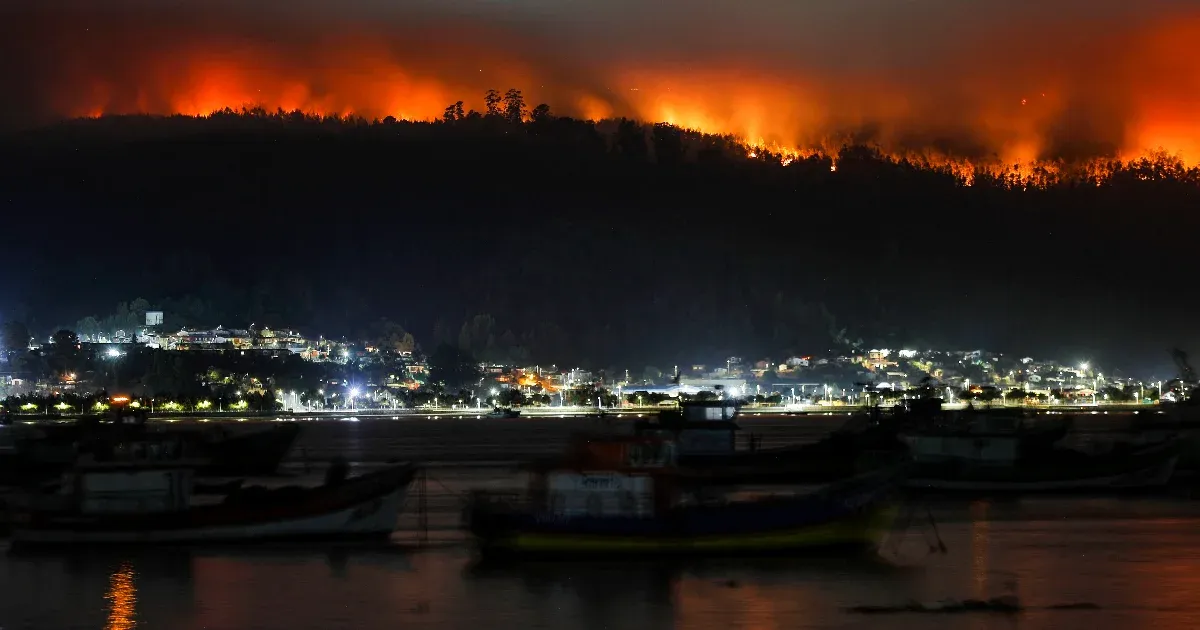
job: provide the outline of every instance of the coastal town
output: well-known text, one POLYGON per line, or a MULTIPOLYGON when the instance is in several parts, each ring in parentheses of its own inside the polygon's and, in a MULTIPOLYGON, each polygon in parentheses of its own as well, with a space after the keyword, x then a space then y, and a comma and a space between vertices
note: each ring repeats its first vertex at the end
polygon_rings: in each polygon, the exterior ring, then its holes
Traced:
MULTIPOLYGON (((7 324, 0 361, 0 395, 9 414, 72 414, 100 410, 115 390, 136 398, 158 413, 205 413, 393 409, 598 408, 671 406, 681 400, 719 396, 739 399, 751 406, 795 409, 893 404, 908 398, 936 395, 950 404, 1025 405, 1110 405, 1149 404, 1172 399, 1177 381, 1122 378, 1086 361, 1071 363, 978 350, 855 348, 779 357, 728 357, 720 363, 604 368, 489 361, 473 355, 468 341, 426 349, 398 325, 384 322, 371 339, 309 337, 294 330, 263 327, 172 328, 160 310, 138 313, 138 325, 108 332, 82 321, 79 330, 60 329, 45 339, 34 338, 19 324, 7 324)), ((1186 355, 1176 352, 1181 373, 1188 371, 1186 355)))

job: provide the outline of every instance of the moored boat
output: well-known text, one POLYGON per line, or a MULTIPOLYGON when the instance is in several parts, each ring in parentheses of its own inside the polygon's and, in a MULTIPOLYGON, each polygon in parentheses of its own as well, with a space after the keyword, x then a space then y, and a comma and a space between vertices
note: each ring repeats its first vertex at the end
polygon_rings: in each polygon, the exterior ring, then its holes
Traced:
POLYGON ((947 459, 935 462, 915 463, 906 487, 915 490, 967 493, 1018 493, 1107 492, 1144 490, 1163 487, 1170 482, 1179 458, 1180 443, 1177 439, 1159 443, 1137 448, 1121 448, 1106 453, 1090 454, 1068 449, 1052 449, 1038 454, 1004 461, 996 460, 947 459))
POLYGON ((909 446, 914 465, 906 485, 910 490, 982 494, 1013 493, 1111 492, 1149 489, 1166 485, 1171 479, 1180 454, 1179 440, 1166 440, 1138 447, 1116 448, 1106 453, 1087 453, 1060 445, 1072 427, 1071 419, 1058 416, 1026 417, 1022 414, 999 414, 969 411, 956 414, 923 414, 900 437, 909 446))
POLYGON ((110 455, 84 457, 53 492, 29 495, 14 509, 12 539, 17 546, 184 543, 221 543, 324 539, 384 539, 394 531, 407 489, 416 471, 412 465, 398 465, 349 479, 336 472, 328 477, 324 485, 312 488, 233 488, 219 503, 194 503, 194 470, 204 462, 193 460, 185 444, 150 440, 121 443, 110 455))
POLYGON ((733 500, 718 495, 712 487, 697 484, 676 466, 677 443, 660 436, 611 436, 580 442, 569 458, 556 464, 547 464, 533 474, 528 491, 522 494, 475 493, 467 512, 468 526, 484 555, 550 555, 554 557, 599 554, 712 554, 793 553, 851 547, 860 549, 876 544, 893 516, 891 501, 902 480, 903 468, 895 467, 851 478, 808 493, 733 500))
POLYGON ((908 458, 907 447, 897 439, 897 429, 890 418, 873 416, 853 417, 843 426, 814 443, 763 449, 757 448, 710 454, 694 454, 681 457, 680 464, 697 475, 703 474, 714 482, 729 483, 826 483, 860 474, 876 468, 894 465, 908 458))
POLYGON ((301 430, 298 424, 286 423, 231 432, 220 426, 182 426, 148 427, 145 410, 128 406, 128 397, 113 397, 110 412, 102 417, 90 417, 71 424, 28 425, 4 427, 4 433, 0 435, 0 484, 25 484, 59 476, 81 456, 102 447, 108 442, 139 435, 171 436, 187 443, 206 463, 196 474, 211 476, 259 476, 274 473, 291 449, 301 430))
POLYGON ((498 418, 511 419, 518 418, 522 415, 519 409, 496 407, 485 416, 489 418, 498 418))

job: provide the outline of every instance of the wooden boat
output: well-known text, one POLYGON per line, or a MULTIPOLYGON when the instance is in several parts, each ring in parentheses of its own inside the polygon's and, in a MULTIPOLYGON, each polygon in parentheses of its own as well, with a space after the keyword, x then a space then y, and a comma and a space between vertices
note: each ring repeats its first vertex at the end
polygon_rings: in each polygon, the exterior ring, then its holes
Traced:
POLYGON ((1035 422, 1027 422, 1024 417, 1007 414, 975 413, 950 416, 921 423, 907 423, 911 428, 899 434, 899 438, 909 446, 913 460, 918 463, 966 460, 985 462, 1011 462, 1028 454, 1050 450, 1068 434, 1072 422, 1065 418, 1042 418, 1035 422))
POLYGON ((398 465, 354 478, 344 478, 344 468, 334 467, 325 484, 314 488, 237 488, 217 503, 193 504, 193 472, 204 462, 193 459, 185 443, 151 439, 118 444, 112 453, 101 457, 87 456, 68 474, 67 481, 52 494, 31 495, 14 510, 12 541, 17 546, 182 543, 221 543, 325 539, 384 539, 394 531, 408 486, 416 472, 412 465, 398 465))
POLYGON ((906 487, 914 490, 977 493, 1029 493, 1094 492, 1143 490, 1165 486, 1171 479, 1179 458, 1180 444, 1179 440, 1171 440, 1138 448, 1124 448, 1101 454, 1089 454, 1069 449, 1052 449, 1010 460, 948 459, 915 463, 906 487))
POLYGON ((1032 419, 1018 414, 967 413, 927 415, 900 436, 909 445, 914 465, 906 486, 912 490, 969 493, 1017 493, 1108 492, 1145 489, 1164 486, 1170 481, 1179 458, 1180 444, 1178 440, 1167 440, 1139 447, 1118 448, 1108 453, 1086 453, 1058 445, 1071 429, 1070 418, 1040 416, 1032 419))
POLYGON ((639 435, 658 435, 668 438, 676 445, 680 465, 693 465, 687 462, 688 458, 710 458, 731 455, 736 449, 736 437, 740 427, 736 421, 740 408, 736 400, 715 400, 711 401, 682 401, 676 409, 663 409, 655 419, 635 422, 635 433, 639 435))
POLYGON ((72 465, 80 455, 106 448, 105 443, 143 434, 173 436, 188 443, 206 463, 196 473, 205 476, 260 476, 274 473, 291 449, 301 430, 298 424, 286 423, 234 433, 219 426, 199 427, 184 427, 174 426, 149 428, 144 410, 128 407, 122 397, 114 397, 111 412, 103 417, 90 417, 74 423, 15 427, 4 427, 7 447, 0 446, 0 484, 24 484, 58 476, 72 465))
POLYGON ((730 450, 723 452, 681 454, 679 463, 693 474, 706 476, 713 483, 827 483, 859 474, 876 468, 894 465, 906 459, 908 455, 906 446, 898 439, 897 426, 888 419, 874 414, 868 416, 852 417, 841 427, 815 443, 766 449, 730 450))
POLYGON ((566 461, 547 465, 533 475, 526 494, 475 493, 466 513, 469 528, 484 555, 549 555, 555 557, 596 554, 710 554, 793 553, 851 547, 861 549, 875 544, 892 519, 891 499, 902 478, 903 468, 893 468, 851 478, 807 494, 748 500, 724 500, 704 485, 694 485, 676 466, 677 443, 660 436, 611 436, 579 442, 566 461))

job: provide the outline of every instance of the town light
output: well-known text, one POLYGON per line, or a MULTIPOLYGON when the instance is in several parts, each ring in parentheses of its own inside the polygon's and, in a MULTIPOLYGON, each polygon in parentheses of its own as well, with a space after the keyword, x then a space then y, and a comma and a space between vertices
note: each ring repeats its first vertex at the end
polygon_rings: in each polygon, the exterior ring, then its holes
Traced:
POLYGON ((358 388, 352 388, 349 390, 349 394, 351 398, 357 397, 360 393, 358 388))
POLYGON ((114 348, 109 348, 106 353, 108 357, 112 358, 116 358, 121 356, 121 352, 114 348))

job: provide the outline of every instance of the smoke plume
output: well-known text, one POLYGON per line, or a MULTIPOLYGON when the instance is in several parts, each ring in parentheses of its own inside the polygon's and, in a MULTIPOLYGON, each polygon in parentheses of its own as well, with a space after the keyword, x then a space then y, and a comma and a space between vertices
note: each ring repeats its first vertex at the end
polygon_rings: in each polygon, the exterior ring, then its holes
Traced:
POLYGON ((433 119, 455 100, 481 110, 484 89, 520 88, 530 104, 548 102, 556 113, 595 119, 621 116, 740 136, 749 142, 805 149, 853 140, 875 143, 886 150, 1007 163, 1105 158, 1129 159, 1160 149, 1200 162, 1200 60, 1193 52, 1200 35, 1200 9, 1177 2, 1118 3, 1112 0, 1027 3, 856 0, 842 3, 744 2, 709 0, 587 3, 516 0, 504 4, 458 1, 378 5, 366 0, 321 4, 314 2, 227 4, 184 0, 87 2, 17 0, 0 9, 0 78, 6 94, 0 112, 6 126, 38 124, 59 118, 127 113, 202 115, 217 109, 247 105, 374 118, 433 119))

